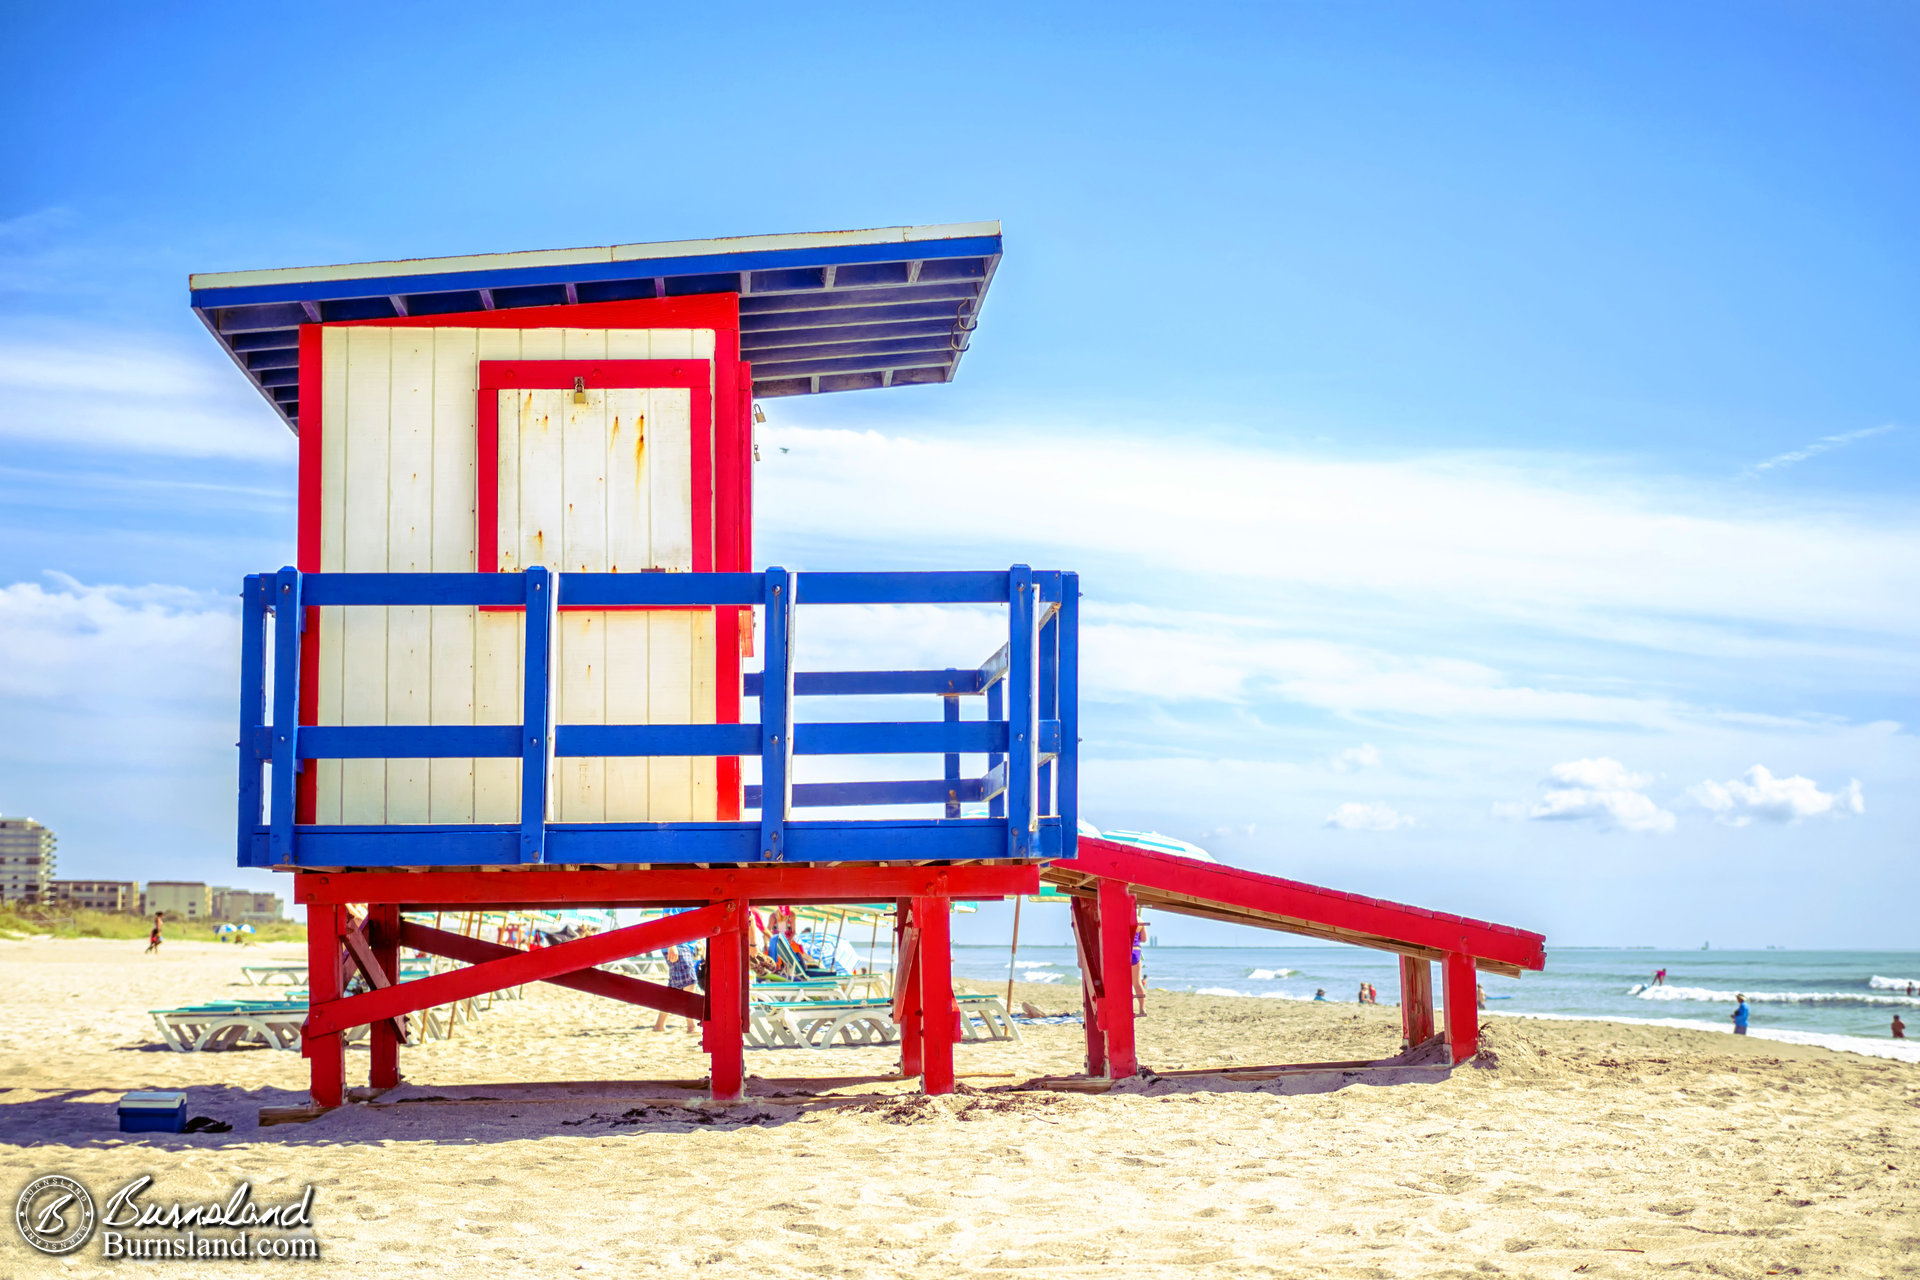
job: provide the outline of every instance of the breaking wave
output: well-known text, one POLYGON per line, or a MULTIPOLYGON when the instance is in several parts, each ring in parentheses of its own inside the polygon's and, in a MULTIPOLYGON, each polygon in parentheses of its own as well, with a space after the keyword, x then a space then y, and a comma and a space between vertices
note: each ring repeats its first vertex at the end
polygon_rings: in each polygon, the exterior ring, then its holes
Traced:
POLYGON ((1249 981, 1273 981, 1283 978, 1298 975, 1298 970, 1287 968, 1278 969, 1253 969, 1246 975, 1249 981))
POLYGON ((1869 986, 1876 989, 1886 989, 1904 992, 1910 988, 1920 992, 1920 978, 1910 979, 1892 978, 1875 975, 1870 979, 1869 986))
MULTIPOLYGON (((1801 1004, 1812 1005, 1920 1007, 1920 996, 1875 995, 1853 992, 1745 992, 1745 998, 1751 1004, 1801 1004)), ((1643 1000, 1734 1004, 1739 992, 1670 985, 1660 986, 1636 984, 1626 992, 1643 1000)))
POLYGON ((1310 997, 1278 991, 1254 992, 1218 987, 1197 988, 1194 994, 1239 998, 1274 999, 1300 1001, 1309 1001, 1310 997))

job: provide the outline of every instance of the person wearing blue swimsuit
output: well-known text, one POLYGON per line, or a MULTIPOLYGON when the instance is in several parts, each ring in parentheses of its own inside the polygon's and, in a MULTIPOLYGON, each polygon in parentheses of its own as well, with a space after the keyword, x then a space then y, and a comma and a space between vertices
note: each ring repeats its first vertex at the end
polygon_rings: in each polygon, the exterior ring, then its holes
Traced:
POLYGON ((1131 953, 1131 964, 1133 991, 1137 1015, 1144 1015, 1146 1008, 1146 992, 1142 962, 1142 951, 1147 935, 1147 928, 1144 922, 1136 921, 1131 953))

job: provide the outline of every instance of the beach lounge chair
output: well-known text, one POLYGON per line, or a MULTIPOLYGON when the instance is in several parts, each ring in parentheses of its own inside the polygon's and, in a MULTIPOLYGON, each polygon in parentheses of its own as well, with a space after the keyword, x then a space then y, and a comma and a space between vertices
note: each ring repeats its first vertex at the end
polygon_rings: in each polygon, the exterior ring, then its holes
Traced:
POLYGON ((241 966, 242 976, 248 984, 258 986, 277 986, 304 987, 307 983, 308 966, 303 963, 284 963, 241 966))
POLYGON ((177 1052, 219 1051, 256 1043, 275 1049, 297 1051, 308 1008, 304 990, 294 1000, 223 1001, 150 1012, 165 1044, 177 1052))

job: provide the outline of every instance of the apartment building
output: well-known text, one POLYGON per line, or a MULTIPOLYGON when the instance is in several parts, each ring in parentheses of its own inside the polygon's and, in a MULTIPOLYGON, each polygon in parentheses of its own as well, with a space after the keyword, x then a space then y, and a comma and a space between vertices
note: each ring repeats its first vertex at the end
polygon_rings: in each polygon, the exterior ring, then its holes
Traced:
POLYGON ((50 884, 55 873, 57 837, 51 830, 30 818, 0 818, 0 900, 8 903, 41 904, 49 901, 50 884))
POLYGON ((163 911, 170 919, 189 920, 212 920, 212 890, 203 882, 150 881, 140 896, 142 914, 150 915, 163 911))
POLYGON ((284 903, 280 896, 269 893, 215 886, 211 891, 212 919, 237 923, 258 923, 283 919, 284 903))
POLYGON ((49 882, 50 899, 55 905, 72 909, 112 912, 133 912, 140 906, 139 882, 56 879, 49 882))

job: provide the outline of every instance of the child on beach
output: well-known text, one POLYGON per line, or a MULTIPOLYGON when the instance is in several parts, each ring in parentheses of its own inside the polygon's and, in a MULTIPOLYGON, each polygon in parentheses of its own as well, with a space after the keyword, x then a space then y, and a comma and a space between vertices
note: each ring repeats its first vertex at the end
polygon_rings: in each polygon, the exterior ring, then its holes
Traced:
POLYGON ((1143 950, 1147 937, 1147 925, 1143 922, 1136 922, 1131 951, 1131 965, 1133 996, 1137 1006, 1136 1015, 1143 1016, 1146 1011, 1146 989, 1144 981, 1143 964, 1143 950))
POLYGON ((1744 1036, 1748 1034, 1748 1025, 1750 1012, 1743 993, 1736 993, 1737 1007, 1730 1016, 1734 1025, 1734 1034, 1744 1036))
MULTIPOLYGON (((690 991, 696 987, 695 963, 689 947, 676 945, 667 948, 668 972, 668 986, 675 990, 690 991)), ((659 1033, 665 1030, 669 1015, 662 1009, 652 1030, 659 1033)), ((697 1025, 696 1020, 688 1018, 686 1028, 689 1034, 694 1033, 697 1025)))
POLYGON ((144 954, 150 954, 157 953, 163 940, 162 931, 164 916, 164 912, 156 912, 149 938, 149 943, 144 954))

